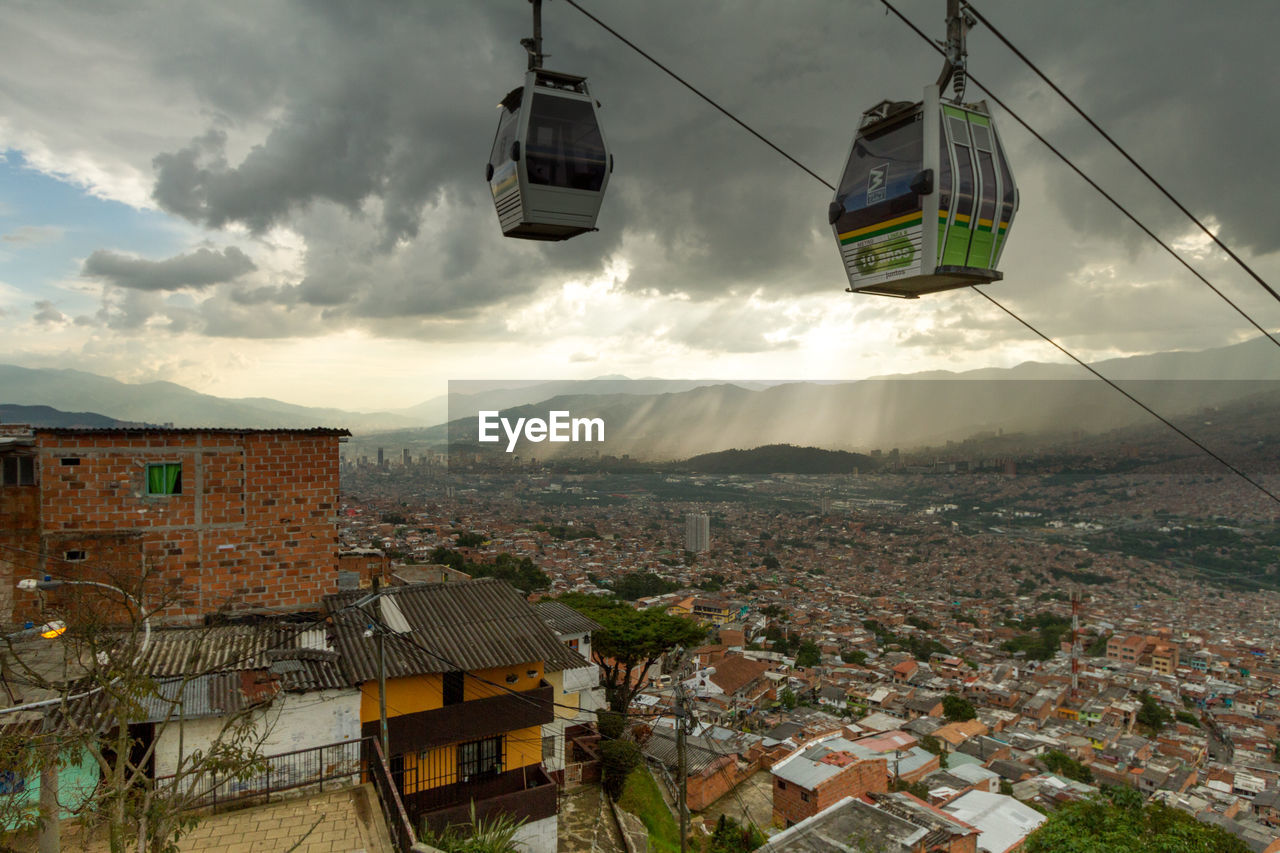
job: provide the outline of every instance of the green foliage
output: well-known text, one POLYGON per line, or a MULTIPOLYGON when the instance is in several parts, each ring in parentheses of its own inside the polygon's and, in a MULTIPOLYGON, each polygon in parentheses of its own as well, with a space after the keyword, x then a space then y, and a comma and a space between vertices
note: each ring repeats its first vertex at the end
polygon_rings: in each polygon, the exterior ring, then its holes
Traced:
POLYGON ((592 527, 583 528, 574 526, 536 524, 535 529, 541 532, 547 532, 553 539, 570 541, 589 538, 600 539, 599 533, 592 527))
POLYGON ((679 589, 679 584, 665 579, 653 572, 631 572, 619 576, 615 581, 612 588, 618 598, 628 601, 632 601, 641 598, 664 594, 679 589))
POLYGON ((476 532, 465 532, 458 535, 456 542, 459 547, 475 548, 481 546, 485 540, 484 535, 476 532))
POLYGON ((779 701, 786 710, 791 710, 795 708, 798 700, 796 694, 788 687, 783 689, 779 696, 779 701))
POLYGON ((655 853, 673 853, 680 850, 680 839, 678 823, 663 798, 654 779, 646 767, 642 764, 633 769, 626 779, 618 805, 623 809, 639 817, 645 826, 649 837, 649 850, 655 853))
POLYGON ((821 652, 816 643, 811 640, 804 640, 800 645, 795 658, 795 665, 798 667, 814 667, 819 665, 821 661, 821 652))
POLYGON ((1175 719, 1180 722, 1186 723, 1197 728, 1202 727, 1198 718, 1193 712, 1183 710, 1179 710, 1175 712, 1175 719))
POLYGON ((642 763, 641 749, 634 743, 626 740, 602 740, 599 745, 601 760, 602 785, 607 793, 615 799, 621 798, 627 777, 642 763))
POLYGON ((1024 652, 1027 658, 1033 660, 1049 660, 1059 651, 1062 637, 1070 628, 1070 619, 1045 611, 1025 620, 1008 623, 1028 631, 1002 644, 1002 649, 1011 652, 1024 652))
POLYGON ((773 555, 771 554, 764 557, 761 564, 764 568, 772 570, 778 570, 781 566, 779 560, 773 555))
POLYGON ((843 650, 841 653, 841 658, 843 662, 848 664, 865 665, 868 656, 865 651, 855 649, 853 650, 843 650))
POLYGON ((937 626, 932 623, 922 618, 914 616, 908 616, 905 620, 906 623, 921 630, 932 630, 937 626))
POLYGON ((615 711, 600 709, 597 713, 597 727, 602 737, 607 740, 616 740, 621 738, 625 730, 626 720, 623 715, 615 711))
POLYGON ((1024 853, 1192 853, 1246 853, 1249 849, 1243 842, 1215 826, 1199 823, 1192 816, 1156 803, 1144 805, 1138 792, 1124 788, 1109 788, 1103 794, 1064 805, 1027 839, 1024 853))
POLYGON ((1144 729, 1153 734, 1158 732, 1173 720, 1173 715, 1153 697, 1147 691, 1143 691, 1139 697, 1141 705, 1137 715, 1137 723, 1144 729))
POLYGON ((607 701, 612 710, 625 714, 632 700, 641 687, 637 677, 674 648, 697 646, 705 637, 705 629, 688 619, 669 615, 659 608, 636 610, 623 602, 579 594, 562 596, 561 601, 603 626, 592 634, 592 657, 601 668, 607 701))
POLYGON ((447 548, 439 547, 433 550, 429 558, 429 562, 442 564, 477 578, 486 577, 495 577, 505 581, 523 592, 530 592, 547 588, 551 585, 549 577, 537 567, 529 557, 518 558, 505 552, 498 555, 492 563, 469 561, 461 553, 447 548))
POLYGON ((760 474, 783 473, 816 474, 825 475, 873 470, 878 464, 868 456, 849 452, 779 444, 759 447, 748 450, 728 450, 699 455, 685 461, 681 466, 698 472, 729 474, 760 474))
POLYGON ((1090 657, 1100 657, 1105 656, 1108 642, 1111 636, 1110 634, 1100 635, 1089 644, 1085 650, 1085 654, 1090 657))
POLYGON ((510 815, 501 813, 477 821, 474 801, 470 807, 470 822, 466 825, 451 825, 440 833, 432 832, 425 820, 420 835, 423 842, 447 853, 518 853, 525 848, 515 840, 516 834, 526 821, 526 818, 515 819, 510 815))
POLYGON ((1058 750, 1049 750, 1039 758, 1049 771, 1070 779, 1087 784, 1092 784, 1094 780, 1093 774, 1089 767, 1066 753, 1058 750))
POLYGON ((999 785, 999 793, 1008 796, 1013 796, 1013 784, 1009 781, 1001 778, 999 785))
POLYGON ((951 722, 960 722, 975 719, 976 715, 976 710, 970 701, 958 695, 949 694, 943 698, 944 716, 951 722))
POLYGON ((721 813, 714 831, 707 842, 706 853, 749 853, 764 844, 767 839, 755 825, 744 826, 735 819, 721 813))
POLYGON ((895 792, 904 791, 928 803, 928 787, 922 781, 910 782, 906 782, 898 777, 890 781, 889 787, 890 791, 895 792))

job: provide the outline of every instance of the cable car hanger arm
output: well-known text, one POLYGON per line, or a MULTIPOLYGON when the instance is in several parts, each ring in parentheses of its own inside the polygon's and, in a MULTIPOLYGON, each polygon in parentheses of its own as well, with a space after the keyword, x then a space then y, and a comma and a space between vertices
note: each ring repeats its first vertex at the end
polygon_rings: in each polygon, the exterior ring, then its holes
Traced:
POLYGON ((963 99, 966 79, 966 61, 967 55, 966 40, 967 32, 977 24, 977 20, 969 13, 967 5, 962 5, 961 0, 947 0, 947 38, 943 44, 944 64, 936 84, 940 92, 944 90, 948 82, 954 80, 954 93, 957 104, 963 99))

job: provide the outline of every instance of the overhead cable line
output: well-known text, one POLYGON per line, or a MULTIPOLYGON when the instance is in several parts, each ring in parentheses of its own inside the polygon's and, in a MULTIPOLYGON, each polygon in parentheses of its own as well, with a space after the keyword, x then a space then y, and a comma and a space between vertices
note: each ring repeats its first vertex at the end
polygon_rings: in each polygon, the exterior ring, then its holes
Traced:
POLYGON ((589 12, 573 0, 564 0, 570 5, 650 62, 772 149, 831 190, 836 191, 834 186, 735 115, 614 29, 589 12))
POLYGON ((1155 411, 1088 364, 1080 359, 984 291, 975 286, 970 287, 979 294, 1098 378, 1120 393, 1211 457, 1252 485, 1276 502, 1280 504, 1280 497, 1252 478, 1189 434, 1155 411))
MULTIPOLYGON (((984 91, 1025 129, 1189 271, 1279 348, 1278 340, 1210 282, 1133 214, 1078 167, 1065 155, 971 74, 966 72, 967 78, 984 91)), ((1121 388, 1030 323, 986 293, 974 287, 975 291, 1030 330, 1179 434, 1279 504, 1279 497, 1121 388)), ((835 191, 831 184, 661 63, 611 27, 583 8, 574 0, 564 0, 570 5, 683 85, 822 184, 835 191)), ((939 53, 946 57, 946 51, 887 0, 879 0, 883 5, 939 53)))
POLYGON ((1167 199, 1275 299, 1280 302, 1280 294, 1173 195, 1139 163, 1036 65, 1005 37, 977 8, 969 4, 965 7, 1001 42, 1020 59, 1136 169, 1167 199))
MULTIPOLYGON (((1156 243, 1274 344, 1280 348, 1280 340, 1275 337, 1189 263, 1166 242, 1157 235, 1122 204, 1091 178, 1064 154, 988 88, 981 83, 972 73, 966 71, 966 78, 980 88, 1026 130, 1156 243)), ((888 0, 880 0, 881 3, 941 55, 946 56, 945 50, 902 13, 888 0)))

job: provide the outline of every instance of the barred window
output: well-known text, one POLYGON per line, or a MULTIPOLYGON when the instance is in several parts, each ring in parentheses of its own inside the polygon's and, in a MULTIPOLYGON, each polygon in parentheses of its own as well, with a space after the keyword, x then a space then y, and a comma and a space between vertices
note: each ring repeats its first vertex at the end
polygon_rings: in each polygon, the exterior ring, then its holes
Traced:
POLYGON ((503 736, 497 736, 489 738, 463 743, 458 746, 458 759, 459 767, 458 774, 462 781, 468 781, 480 777, 501 773, 503 764, 503 736))

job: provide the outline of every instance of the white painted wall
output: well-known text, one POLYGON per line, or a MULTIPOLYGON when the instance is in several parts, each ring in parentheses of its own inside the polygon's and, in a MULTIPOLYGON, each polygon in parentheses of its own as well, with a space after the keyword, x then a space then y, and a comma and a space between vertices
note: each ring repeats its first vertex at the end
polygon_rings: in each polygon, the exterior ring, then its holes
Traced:
MULTIPOLYGON (((301 694, 283 693, 267 708, 254 712, 255 725, 260 734, 265 734, 261 749, 262 755, 267 756, 348 740, 358 740, 360 736, 360 693, 357 688, 327 690, 301 694)), ((205 750, 220 736, 226 718, 211 717, 183 721, 181 726, 175 721, 167 725, 159 737, 155 752, 155 775, 159 777, 173 774, 178 764, 180 747, 183 754, 189 755, 195 750, 205 750)))

